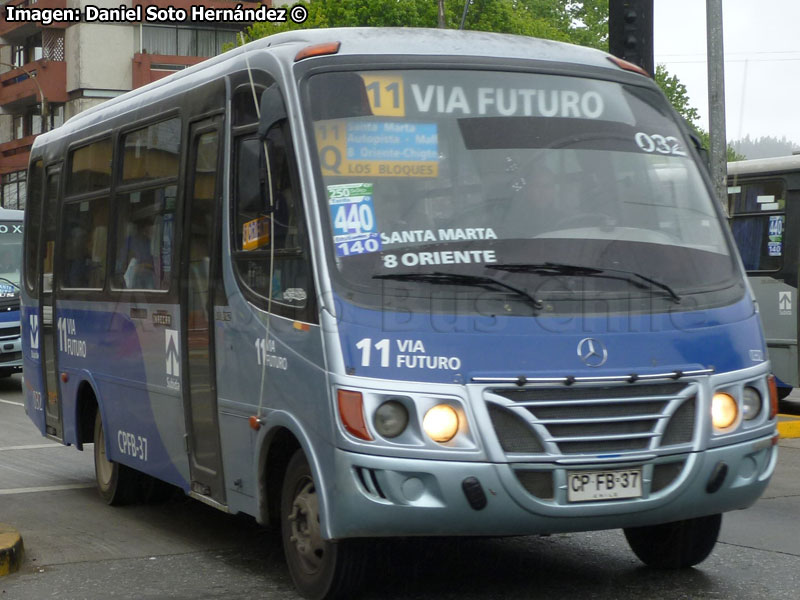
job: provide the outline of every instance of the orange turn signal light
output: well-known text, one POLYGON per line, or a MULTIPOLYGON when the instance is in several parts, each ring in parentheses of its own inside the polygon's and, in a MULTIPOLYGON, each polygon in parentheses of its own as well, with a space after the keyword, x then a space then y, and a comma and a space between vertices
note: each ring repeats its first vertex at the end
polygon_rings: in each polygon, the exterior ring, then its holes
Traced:
POLYGON ((364 416, 363 403, 363 395, 359 392, 339 389, 337 392, 337 400, 340 419, 346 431, 357 438, 368 441, 372 441, 373 439, 367 428, 364 416))
POLYGON ((777 415, 778 411, 778 395, 777 388, 776 379, 774 375, 770 374, 767 378, 768 379, 769 395, 770 405, 769 418, 772 419, 777 415))
POLYGON ((648 77, 652 76, 644 69, 638 65, 615 56, 609 56, 608 59, 622 69, 634 72, 648 77))
POLYGON ((297 53, 295 57, 295 62, 311 57, 335 54, 338 52, 341 44, 338 42, 332 42, 308 46, 297 53))

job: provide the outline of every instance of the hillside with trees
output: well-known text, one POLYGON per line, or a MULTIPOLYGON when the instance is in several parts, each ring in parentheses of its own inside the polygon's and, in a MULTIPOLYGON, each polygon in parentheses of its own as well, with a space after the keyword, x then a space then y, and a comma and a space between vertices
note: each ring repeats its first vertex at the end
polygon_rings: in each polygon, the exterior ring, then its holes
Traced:
POLYGON ((788 139, 784 136, 779 139, 772 136, 763 136, 756 138, 752 138, 748 135, 741 139, 732 141, 731 144, 735 151, 749 159, 767 158, 791 155, 796 150, 800 150, 800 145, 795 142, 788 139))

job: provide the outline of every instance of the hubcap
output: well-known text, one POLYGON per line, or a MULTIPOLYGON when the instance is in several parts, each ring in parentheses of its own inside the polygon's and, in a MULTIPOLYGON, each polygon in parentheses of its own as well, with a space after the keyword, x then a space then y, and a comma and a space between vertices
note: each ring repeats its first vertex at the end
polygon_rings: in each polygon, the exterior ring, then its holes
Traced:
POLYGON ((294 499, 290 515, 288 516, 291 532, 289 540, 301 565, 306 572, 313 573, 321 568, 325 559, 326 545, 321 535, 319 519, 318 500, 312 481, 304 481, 298 486, 299 490, 294 499))

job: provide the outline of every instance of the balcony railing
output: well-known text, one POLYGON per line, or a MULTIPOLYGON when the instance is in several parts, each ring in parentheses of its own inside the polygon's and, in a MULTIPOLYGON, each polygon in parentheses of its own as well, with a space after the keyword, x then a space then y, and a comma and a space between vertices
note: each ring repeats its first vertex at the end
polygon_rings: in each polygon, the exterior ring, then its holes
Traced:
POLYGON ((34 104, 42 100, 41 95, 50 103, 67 101, 66 82, 66 61, 53 61, 46 59, 40 59, 18 68, 12 69, 0 75, 0 106, 8 109, 10 105, 21 105, 34 104))
POLYGON ((36 136, 31 135, 25 137, 0 144, 0 175, 23 170, 27 168, 31 147, 36 136))

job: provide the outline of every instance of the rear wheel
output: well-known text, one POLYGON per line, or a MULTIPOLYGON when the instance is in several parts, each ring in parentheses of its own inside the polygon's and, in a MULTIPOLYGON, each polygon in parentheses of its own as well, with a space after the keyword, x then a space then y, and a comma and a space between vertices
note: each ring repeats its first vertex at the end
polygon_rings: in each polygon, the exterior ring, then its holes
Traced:
POLYGON ((675 569, 691 567, 705 560, 714 548, 719 534, 722 517, 719 514, 658 525, 624 529, 625 536, 632 550, 640 560, 649 566, 666 569, 675 569))
POLYGON ((106 453, 105 436, 101 415, 98 409, 96 415, 94 429, 94 458, 97 487, 101 496, 108 505, 121 505, 129 503, 135 498, 139 483, 139 474, 134 470, 126 466, 109 460, 106 453))
POLYGON ((304 597, 314 600, 345 598, 353 598, 363 579, 365 557, 359 540, 345 540, 334 542, 323 540, 320 523, 319 499, 308 463, 302 451, 298 450, 290 460, 284 479, 281 498, 281 527, 284 552, 289 570, 296 587, 304 597))

